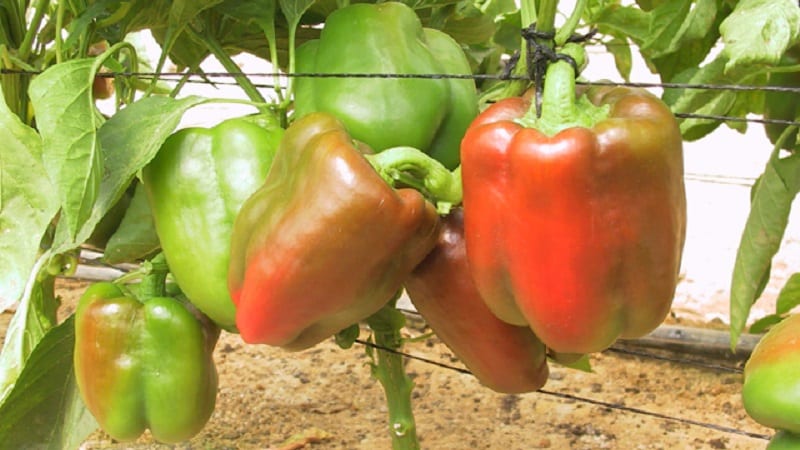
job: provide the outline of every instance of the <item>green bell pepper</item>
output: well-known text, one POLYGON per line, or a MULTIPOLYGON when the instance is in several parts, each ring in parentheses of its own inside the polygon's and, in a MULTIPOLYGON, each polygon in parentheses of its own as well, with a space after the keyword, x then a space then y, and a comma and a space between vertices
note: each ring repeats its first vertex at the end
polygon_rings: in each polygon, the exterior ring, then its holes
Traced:
POLYGON ((379 4, 354 4, 331 13, 328 17, 319 39, 307 42, 297 49, 295 72, 321 74, 386 74, 421 75, 417 77, 297 77, 294 88, 295 117, 299 118, 313 112, 327 112, 340 119, 354 139, 364 142, 377 152, 393 147, 408 146, 422 150, 452 169, 459 164, 459 145, 464 132, 478 112, 477 94, 474 81, 467 78, 423 78, 422 75, 467 75, 472 71, 463 51, 457 42, 441 31, 423 28, 413 9, 401 3, 388 2, 379 4))
POLYGON ((800 314, 793 314, 774 326, 763 336, 754 349, 744 368, 744 379, 742 391, 743 406, 753 420, 765 426, 800 434, 800 314))
POLYGON ((171 297, 152 297, 143 302, 126 293, 121 287, 109 282, 100 282, 88 288, 79 301, 75 318, 75 336, 74 367, 77 384, 83 400, 102 428, 113 438, 120 441, 133 441, 148 428, 156 440, 168 443, 179 442, 190 438, 202 429, 214 410, 217 388, 217 372, 211 356, 220 330, 200 315, 195 315, 189 305, 171 297))
POLYGON ((781 430, 775 433, 766 448, 766 450, 796 450, 800 448, 800 435, 781 430))
POLYGON ((190 128, 179 130, 168 138, 154 159, 143 169, 143 178, 161 246, 175 280, 192 303, 224 329, 233 330, 235 319, 235 309, 227 289, 227 275, 230 247, 230 237, 235 217, 244 201, 264 182, 283 131, 275 117, 268 115, 229 119, 212 128, 190 128))

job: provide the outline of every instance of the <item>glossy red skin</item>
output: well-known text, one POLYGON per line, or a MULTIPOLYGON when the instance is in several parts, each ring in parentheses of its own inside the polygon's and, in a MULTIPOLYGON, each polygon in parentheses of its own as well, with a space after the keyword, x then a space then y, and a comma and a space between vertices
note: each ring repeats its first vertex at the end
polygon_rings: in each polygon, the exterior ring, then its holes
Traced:
POLYGON ((495 391, 505 393, 521 393, 535 391, 546 383, 549 372, 544 345, 528 327, 511 325, 498 319, 487 307, 477 290, 468 271, 463 232, 463 215, 459 209, 444 218, 437 245, 406 281, 405 287, 412 302, 434 332, 455 354, 483 385, 495 391))
POLYGON ((435 245, 440 222, 435 207, 414 189, 393 189, 379 176, 357 148, 341 123, 328 113, 311 113, 293 123, 286 131, 265 184, 245 202, 234 224, 228 286, 236 309, 236 325, 245 342, 278 346, 288 350, 300 350, 311 347, 341 330, 372 315, 392 299, 402 287, 402 282, 435 245))
POLYGON ((524 98, 509 98, 494 104, 477 117, 465 135, 461 148, 467 252, 471 271, 478 288, 490 309, 502 320, 517 325, 528 325, 549 348, 561 353, 588 353, 604 350, 618 338, 642 336, 659 325, 668 313, 677 283, 685 234, 686 212, 681 137, 673 115, 661 101, 643 91, 608 87, 590 90, 588 94, 594 105, 609 104, 609 116, 591 128, 571 127, 551 137, 513 121, 526 113, 531 104, 524 98))

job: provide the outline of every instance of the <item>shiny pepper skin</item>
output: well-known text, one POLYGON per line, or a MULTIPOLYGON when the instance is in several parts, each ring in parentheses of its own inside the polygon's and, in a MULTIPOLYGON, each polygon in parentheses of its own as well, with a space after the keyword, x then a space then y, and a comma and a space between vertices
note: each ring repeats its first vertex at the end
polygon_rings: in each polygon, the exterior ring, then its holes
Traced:
POLYGON ((762 425, 800 435, 800 314, 793 314, 774 326, 763 336, 754 349, 745 366, 742 393, 743 404, 749 416, 762 425))
POLYGON ((528 327, 512 325, 500 320, 488 309, 476 288, 468 271, 464 239, 462 210, 456 209, 444 218, 436 248, 416 267, 405 283, 409 298, 434 332, 453 352, 476 377, 482 384, 495 391, 506 393, 520 393, 534 391, 546 384, 549 372, 544 345, 528 327))
POLYGON ((149 428, 156 441, 175 443, 187 440, 199 432, 209 419, 214 409, 217 391, 217 373, 212 356, 213 349, 219 334, 219 329, 194 313, 181 301, 168 297, 156 297, 141 302, 111 282, 100 282, 89 287, 81 297, 76 311, 74 364, 77 386, 87 407, 105 432, 118 441, 133 441, 149 428))
MULTIPOLYGON (((353 77, 298 77, 295 81, 295 114, 298 118, 312 112, 327 112, 339 118, 353 138, 365 143, 377 152, 396 146, 411 146, 428 154, 453 170, 459 163, 459 144, 464 132, 478 112, 478 101, 474 80, 467 78, 353 77)), ((413 9, 400 2, 386 2, 377 4, 355 3, 329 14, 319 40, 310 41, 299 47, 296 58, 298 73, 348 74, 471 75, 469 62, 459 44, 442 31, 424 28, 413 9)))
POLYGON ((194 305, 224 329, 235 331, 235 309, 227 288, 227 276, 230 248, 230 236, 235 218, 242 204, 265 180, 283 132, 274 116, 268 115, 231 118, 211 128, 188 128, 179 130, 168 138, 155 157, 143 170, 144 183, 161 246, 173 275, 183 291, 194 305))
POLYGON ((492 105, 479 115, 467 131, 461 145, 466 245, 470 269, 480 294, 497 317, 514 325, 528 325, 549 349, 563 353, 589 353, 604 350, 620 337, 638 337, 657 327, 668 313, 677 283, 685 234, 686 212, 681 136, 671 111, 657 98, 641 90, 611 87, 591 88, 587 94, 593 104, 608 108, 608 116, 591 127, 570 127, 551 136, 515 122, 531 108, 526 98, 507 98, 492 105))
POLYGON ((440 222, 435 207, 414 189, 393 189, 375 170, 363 155, 366 149, 357 148, 341 122, 328 113, 311 113, 292 123, 282 139, 266 182, 243 205, 233 227, 229 276, 229 288, 236 307, 236 324, 243 341, 277 346, 290 350, 306 349, 376 312, 401 290, 403 280, 435 245, 440 222))

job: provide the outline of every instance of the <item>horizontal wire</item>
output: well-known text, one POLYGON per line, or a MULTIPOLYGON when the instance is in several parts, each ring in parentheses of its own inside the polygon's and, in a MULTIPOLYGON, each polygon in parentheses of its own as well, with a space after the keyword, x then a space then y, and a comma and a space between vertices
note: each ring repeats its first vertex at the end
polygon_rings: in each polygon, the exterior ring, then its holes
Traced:
MULTIPOLYGON (((682 424, 696 426, 731 434, 735 434, 758 439, 769 440, 771 436, 716 424, 678 417, 634 407, 589 398, 566 393, 553 391, 543 388, 534 392, 563 399, 581 402, 614 410, 653 417, 658 419, 677 422, 682 424)), ((379 350, 385 351, 411 359, 433 365, 463 374, 474 375, 469 370, 432 360, 424 357, 403 352, 368 341, 356 338, 356 343, 379 350)))
MULTIPOLYGON (((188 77, 211 78, 239 78, 243 77, 286 78, 384 78, 415 79, 464 79, 487 80, 530 80, 528 76, 492 74, 434 74, 426 73, 414 74, 392 73, 318 73, 250 72, 150 72, 118 71, 96 73, 97 77, 108 78, 123 77, 158 78, 181 78, 188 77)), ((597 81, 589 81, 577 80, 575 84, 594 86, 622 86, 648 88, 683 89, 721 90, 736 91, 767 91, 800 93, 800 87, 726 84, 684 83, 661 82, 597 81)), ((0 74, 16 74, 37 75, 43 72, 39 70, 11 69, 1 68, 0 74)))
MULTIPOLYGON (((113 77, 117 76, 128 77, 158 78, 173 77, 181 78, 189 76, 203 77, 207 79, 190 79, 186 82, 216 85, 236 85, 236 82, 219 82, 209 81, 208 78, 267 77, 292 77, 329 78, 385 78, 470 79, 513 80, 528 80, 527 77, 480 74, 475 75, 459 74, 390 74, 356 73, 327 74, 319 73, 298 73, 292 74, 263 72, 265 73, 244 73, 212 72, 182 73, 166 72, 162 73, 150 72, 109 72, 107 73, 97 73, 98 77, 113 77)), ((620 86, 645 88, 718 90, 735 91, 763 91, 800 93, 800 87, 742 85, 728 84, 721 85, 705 84, 670 83, 654 83, 646 82, 578 81, 577 84, 592 86, 620 86)), ((676 118, 728 122, 768 124, 791 126, 800 126, 800 122, 791 120, 769 118, 741 117, 680 112, 673 113, 676 118)), ((0 69, 0 74, 21 74, 34 75, 42 72, 19 69, 0 69)), ((257 88, 276 88, 275 84, 253 84, 257 88)))

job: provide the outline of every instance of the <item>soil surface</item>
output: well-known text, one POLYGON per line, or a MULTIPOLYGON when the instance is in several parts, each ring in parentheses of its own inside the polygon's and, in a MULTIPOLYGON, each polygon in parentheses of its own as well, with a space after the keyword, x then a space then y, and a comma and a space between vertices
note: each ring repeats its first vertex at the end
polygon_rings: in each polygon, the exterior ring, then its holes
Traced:
MULTIPOLYGON (((741 361, 634 348, 635 354, 616 348, 592 357, 593 374, 551 365, 551 376, 543 391, 521 395, 497 394, 480 385, 472 375, 407 357, 407 371, 414 379, 413 404, 422 449, 764 449, 771 431, 751 421, 741 406, 741 361)), ((369 358, 360 344, 348 350, 341 350, 330 340, 304 352, 292 353, 269 347, 244 344, 237 335, 223 333, 215 353, 219 376, 219 391, 216 410, 205 429, 188 443, 173 448, 190 449, 391 449, 387 415, 382 389, 370 376, 369 358)), ((449 350, 434 337, 407 345, 404 352, 454 367, 462 367, 449 350)), ((156 444, 146 435, 134 444, 116 444, 99 430, 86 440, 82 449, 149 449, 172 448, 156 444)), ((62 314, 70 314, 85 284, 71 280, 60 280, 57 290, 63 301, 62 314)), ((406 334, 416 337, 426 332, 423 322, 411 315, 406 334)), ((691 323, 674 314, 668 321, 697 327, 722 328, 719 323, 691 323)), ((4 334, 11 313, 0 314, 0 334, 4 334)))

